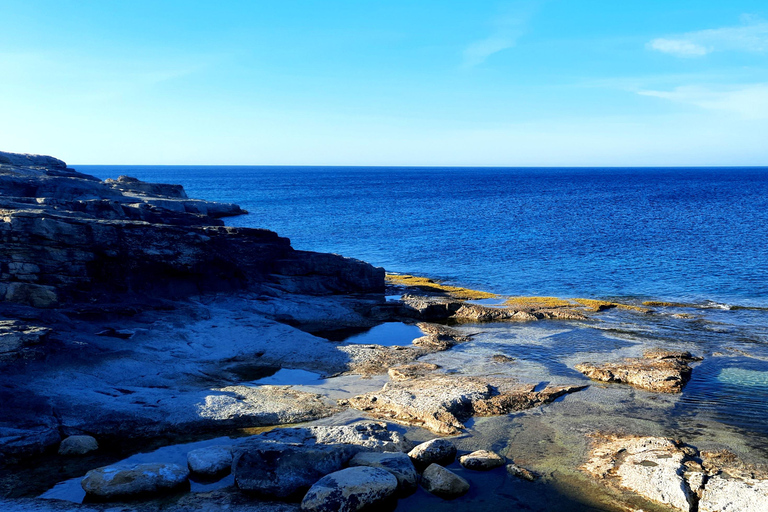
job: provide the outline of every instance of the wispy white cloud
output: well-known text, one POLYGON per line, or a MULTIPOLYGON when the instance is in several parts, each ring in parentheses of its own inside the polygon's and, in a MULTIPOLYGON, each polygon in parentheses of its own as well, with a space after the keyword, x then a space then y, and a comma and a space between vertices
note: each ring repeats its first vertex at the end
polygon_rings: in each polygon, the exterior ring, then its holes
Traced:
POLYGON ((704 109, 728 112, 746 119, 768 119, 768 83, 733 85, 725 87, 683 86, 677 87, 669 91, 647 90, 637 91, 642 95, 660 98, 679 103, 697 106, 704 109))
POLYGON ((768 52, 768 22, 748 15, 744 15, 740 26, 703 30, 654 39, 647 44, 647 48, 680 57, 700 57, 716 51, 739 51, 760 53, 768 52))
POLYGON ((518 40, 525 32, 526 25, 538 7, 538 2, 534 0, 523 0, 525 1, 514 2, 506 6, 506 14, 498 16, 492 21, 492 31, 488 37, 470 43, 463 51, 463 68, 471 68, 481 64, 494 54, 515 46, 518 40))

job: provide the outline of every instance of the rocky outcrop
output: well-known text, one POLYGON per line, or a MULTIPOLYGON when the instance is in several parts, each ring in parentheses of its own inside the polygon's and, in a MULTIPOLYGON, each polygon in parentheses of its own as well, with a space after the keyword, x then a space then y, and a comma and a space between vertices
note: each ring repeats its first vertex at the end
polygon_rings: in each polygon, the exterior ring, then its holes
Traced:
POLYGON ((339 401, 341 404, 365 411, 377 417, 426 428, 438 434, 449 435, 460 433, 464 427, 463 422, 474 415, 486 416, 507 414, 511 412, 528 409, 552 401, 565 394, 584 389, 586 386, 573 386, 547 387, 541 391, 535 391, 535 385, 522 384, 512 379, 456 376, 444 374, 430 374, 415 379, 387 383, 382 390, 339 401))
POLYGON ((122 301, 131 296, 180 297, 204 292, 249 289, 271 289, 312 294, 372 291, 384 291, 384 271, 362 262, 335 255, 294 250, 287 239, 267 230, 224 227, 220 217, 247 213, 238 206, 190 199, 179 185, 148 184, 127 176, 105 182, 68 168, 64 162, 48 157, 0 153, 0 301, 47 307, 78 301, 122 301))
POLYGON ((602 436, 598 435, 588 461, 582 468, 607 484, 630 490, 648 499, 684 512, 725 512, 729 511, 750 512, 768 510, 768 473, 766 469, 745 464, 729 452, 700 452, 694 447, 667 438, 628 436, 602 436))
POLYGON ((599 364, 591 363, 578 364, 574 367, 591 379, 600 381, 624 383, 650 391, 668 393, 680 393, 691 376, 692 370, 689 363, 702 360, 686 352, 672 351, 661 349, 645 351, 643 358, 627 358, 622 361, 599 364))

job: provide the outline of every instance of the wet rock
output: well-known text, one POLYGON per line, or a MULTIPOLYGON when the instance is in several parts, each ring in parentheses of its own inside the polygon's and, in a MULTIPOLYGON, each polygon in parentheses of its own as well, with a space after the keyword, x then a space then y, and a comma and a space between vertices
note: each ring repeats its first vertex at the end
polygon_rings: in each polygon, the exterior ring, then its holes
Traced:
POLYGON ((88 497, 103 500, 112 500, 171 492, 188 485, 188 469, 175 464, 152 463, 154 464, 140 464, 129 466, 109 466, 89 471, 83 479, 81 484, 88 497))
POLYGON ((651 351, 647 351, 642 358, 627 358, 622 361, 599 364, 591 363, 576 364, 575 368, 591 379, 600 381, 624 383, 654 392, 680 393, 690 378, 693 369, 689 366, 689 362, 701 360, 692 356, 687 352, 677 352, 660 349, 656 349, 651 351))
POLYGON ((401 452, 385 452, 381 453, 369 452, 364 452, 356 454, 349 463, 350 467, 363 466, 372 467, 382 469, 387 471, 396 477, 398 484, 398 496, 406 496, 412 494, 416 489, 418 485, 418 474, 409 456, 401 452))
POLYGON ((457 452, 455 445, 450 440, 438 438, 419 444, 410 451, 408 455, 418 469, 423 469, 432 464, 445 465, 452 463, 455 459, 457 452))
POLYGON ((462 300, 436 297, 428 297, 409 295, 402 295, 403 306, 401 314, 427 321, 440 321, 451 320, 467 322, 512 321, 536 321, 537 317, 530 313, 505 307, 491 307, 468 303, 462 300))
POLYGON ((306 494, 301 503, 302 510, 320 512, 353 512, 380 505, 394 495, 397 490, 398 482, 394 475, 382 469, 371 467, 351 467, 327 475, 315 483, 306 494))
POLYGON ((518 384, 514 379, 453 376, 444 374, 430 374, 417 379, 387 383, 381 391, 369 393, 338 402, 367 412, 375 416, 411 425, 421 426, 439 434, 451 435, 459 433, 464 427, 463 422, 474 414, 481 415, 507 414, 549 402, 558 397, 585 388, 572 386, 547 388, 539 392, 534 391, 535 386, 518 384))
POLYGON ((89 453, 98 449, 98 442, 94 437, 87 435, 74 435, 63 439, 59 447, 58 454, 61 455, 83 455, 89 453))
POLYGON ((527 469, 521 467, 513 463, 511 463, 506 466, 507 473, 512 476, 529 481, 534 481, 537 477, 534 473, 527 469))
POLYGON ((486 450, 479 450, 466 455, 461 456, 459 459, 460 464, 467 469, 479 471, 486 471, 505 465, 505 459, 497 453, 486 450))
POLYGON ((321 477, 341 469, 360 451, 402 451, 410 444, 396 432, 390 432, 385 425, 375 422, 361 422, 353 425, 277 429, 251 438, 236 447, 233 468, 236 483, 240 489, 266 497, 281 498, 293 497, 305 491, 321 477))
POLYGON ((469 491, 470 485, 466 480, 460 477, 451 471, 437 464, 432 464, 427 467, 422 475, 421 484, 426 491, 431 493, 444 499, 453 499, 463 495, 469 491))
POLYGON ((409 380, 423 376, 440 368, 440 366, 432 363, 416 362, 418 363, 407 364, 394 367, 389 369, 388 372, 389 377, 394 381, 402 381, 409 380))
POLYGON ((516 361, 516 358, 512 357, 502 354, 496 354, 491 357, 491 361, 498 363, 512 363, 516 361))
POLYGON ((457 330, 443 325, 422 322, 417 325, 426 335, 413 340, 414 345, 430 348, 441 351, 446 350, 457 344, 469 341, 471 338, 457 330))
POLYGON ((187 462, 189 470, 193 474, 205 477, 223 476, 231 471, 233 457, 231 445, 217 445, 190 451, 187 455, 187 462))

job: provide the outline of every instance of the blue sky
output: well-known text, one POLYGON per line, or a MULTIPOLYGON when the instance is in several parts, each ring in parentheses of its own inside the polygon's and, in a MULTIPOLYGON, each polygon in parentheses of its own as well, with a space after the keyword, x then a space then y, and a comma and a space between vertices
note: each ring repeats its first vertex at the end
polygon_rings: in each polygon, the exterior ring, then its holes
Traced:
POLYGON ((72 164, 245 164, 577 166, 588 165, 768 165, 768 4, 765 0, 629 1, 602 0, 460 1, 324 1, 0 0, 0 150, 52 154, 72 164))

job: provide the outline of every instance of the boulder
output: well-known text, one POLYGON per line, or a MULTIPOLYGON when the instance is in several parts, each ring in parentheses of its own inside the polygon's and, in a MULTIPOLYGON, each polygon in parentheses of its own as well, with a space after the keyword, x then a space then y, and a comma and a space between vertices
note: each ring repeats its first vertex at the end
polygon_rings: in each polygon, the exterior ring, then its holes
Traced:
POLYGON ((236 485, 242 490, 266 497, 283 499, 297 496, 305 491, 320 478, 330 473, 341 470, 356 454, 365 451, 402 451, 410 444, 399 434, 388 430, 385 425, 375 422, 361 422, 353 425, 277 429, 251 438, 236 447, 233 465, 236 485))
POLYGON ((661 349, 647 350, 642 358, 627 358, 622 361, 598 364, 588 362, 576 365, 575 368, 591 379, 600 381, 624 383, 650 391, 668 393, 680 393, 691 376, 692 370, 688 363, 695 361, 700 361, 701 358, 694 357, 688 352, 680 352, 661 349))
POLYGON ((315 483, 306 494, 301 503, 302 510, 317 512, 353 512, 380 505, 394 495, 398 487, 398 482, 395 476, 382 469, 371 467, 352 467, 326 475, 315 483))
MULTIPOLYGON (((276 443, 265 443, 259 446, 251 446, 237 451, 232 465, 236 485, 243 491, 265 498, 289 499, 299 497, 316 482, 324 476, 342 469, 360 449, 352 445, 323 445, 305 446, 276 443)), ((396 479, 392 476, 396 488, 396 479)))
POLYGON ((504 465, 506 461, 502 456, 494 452, 486 450, 479 450, 466 455, 461 456, 459 459, 460 464, 467 469, 479 471, 487 471, 504 465))
POLYGON ((422 469, 433 464, 443 465, 447 465, 453 462, 456 456, 457 450, 454 444, 450 440, 438 438, 420 444, 413 448, 408 454, 416 467, 422 469))
POLYGON ((174 491, 188 485, 189 470, 177 464, 151 463, 149 464, 138 464, 130 466, 108 466, 89 471, 83 479, 81 484, 88 497, 100 500, 113 500, 150 495, 160 494, 174 491))
POLYGON ((426 491, 431 493, 444 499, 453 499, 467 493, 470 487, 468 482, 451 471, 437 464, 432 464, 425 469, 422 475, 421 484, 426 491))
POLYGON ((191 474, 207 477, 214 477, 227 474, 231 471, 233 457, 231 445, 217 445, 190 451, 187 455, 187 463, 191 474))
POLYGON ((350 467, 364 466, 377 468, 385 470, 395 476, 398 482, 399 496, 406 496, 411 494, 417 490, 419 476, 409 456, 401 452, 385 452, 381 453, 371 452, 363 452, 355 455, 349 463, 350 467))
POLYGON ((98 449, 98 442, 94 437, 87 435, 74 435, 63 439, 59 447, 58 454, 61 455, 83 455, 89 453, 98 449))

